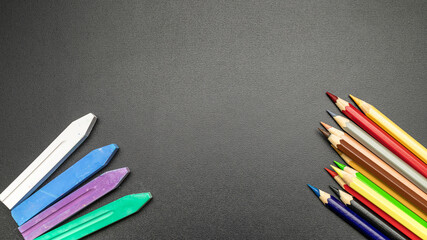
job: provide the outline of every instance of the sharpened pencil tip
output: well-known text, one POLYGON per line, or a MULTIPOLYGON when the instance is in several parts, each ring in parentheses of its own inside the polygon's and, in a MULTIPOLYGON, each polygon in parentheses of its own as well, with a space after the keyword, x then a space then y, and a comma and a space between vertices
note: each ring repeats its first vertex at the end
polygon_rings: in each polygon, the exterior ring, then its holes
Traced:
POLYGON ((343 169, 347 166, 339 162, 335 161, 334 162, 341 170, 345 170, 343 169))
POLYGON ((336 103, 336 102, 338 98, 338 97, 334 95, 329 92, 326 92, 326 93, 331 100, 335 103, 336 103))
POLYGON ((349 94, 350 98, 356 103, 356 105, 360 106, 362 102, 363 101, 358 98, 353 96, 354 95, 349 94))
POLYGON ((333 118, 337 116, 338 116, 338 115, 329 110, 326 110, 329 115, 333 118))
POLYGON ((319 189, 314 187, 309 184, 307 184, 316 195, 318 198, 320 196, 320 192, 319 189))
POLYGON ((336 167, 332 166, 331 166, 336 173, 342 178, 343 176, 343 170, 340 169, 336 167))
POLYGON ((331 126, 323 122, 320 122, 323 127, 328 130, 329 129, 333 126, 331 126))
POLYGON ((324 168, 333 178, 337 176, 338 176, 338 174, 331 170, 327 168, 324 168))
POLYGON ((320 128, 317 129, 321 132, 322 132, 322 133, 327 139, 331 134, 330 133, 320 128))
POLYGON ((329 186, 334 193, 339 197, 340 197, 340 192, 338 188, 331 186, 329 186))

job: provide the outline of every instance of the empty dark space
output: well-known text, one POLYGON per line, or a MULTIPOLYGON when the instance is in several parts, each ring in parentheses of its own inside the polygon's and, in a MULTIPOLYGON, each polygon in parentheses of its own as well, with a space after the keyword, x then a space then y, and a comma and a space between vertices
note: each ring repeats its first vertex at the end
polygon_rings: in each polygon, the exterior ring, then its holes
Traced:
MULTIPOLYGON (((423 144, 427 145, 427 114, 425 110, 427 86, 427 3, 423 1, 397 2, 375 1, 134 1, 1 1, 0 9, 0 191, 4 190, 60 133, 72 121, 90 112, 98 116, 98 121, 89 137, 48 180, 52 179, 95 148, 114 143, 120 146, 118 154, 102 172, 128 166, 132 172, 120 187, 73 217, 74 219, 127 194, 151 191, 154 199, 138 213, 92 235, 87 239, 330 239, 334 237, 360 240, 363 236, 324 207, 305 184, 311 184, 331 193, 329 185, 338 186, 323 169, 340 158, 317 130, 320 120, 336 126, 325 110, 339 111, 324 93, 329 91, 347 100, 350 93, 374 105, 423 144)), ((3 239, 22 239, 7 207, 0 205, 0 234, 3 239)))

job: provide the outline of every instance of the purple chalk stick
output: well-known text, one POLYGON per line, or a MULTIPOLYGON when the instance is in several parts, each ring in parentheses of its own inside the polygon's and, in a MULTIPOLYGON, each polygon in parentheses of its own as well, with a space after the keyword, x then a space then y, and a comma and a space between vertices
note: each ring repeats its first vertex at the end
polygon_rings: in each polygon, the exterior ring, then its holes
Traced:
POLYGON ((114 189, 119 186, 122 181, 123 181, 130 171, 127 167, 106 172, 103 174, 67 196, 58 202, 37 215, 18 228, 25 240, 32 240, 46 232, 92 203, 114 189))

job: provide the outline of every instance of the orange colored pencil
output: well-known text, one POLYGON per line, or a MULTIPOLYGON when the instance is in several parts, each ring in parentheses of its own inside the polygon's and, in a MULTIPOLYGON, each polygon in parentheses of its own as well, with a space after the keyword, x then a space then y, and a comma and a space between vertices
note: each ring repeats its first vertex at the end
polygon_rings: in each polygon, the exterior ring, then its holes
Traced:
POLYGON ((388 165, 367 149, 362 145, 345 133, 328 125, 328 131, 335 132, 333 134, 323 131, 323 132, 328 138, 332 145, 355 161, 368 171, 374 175, 384 183, 414 205, 420 210, 427 213, 427 194, 421 190, 395 170, 388 165))

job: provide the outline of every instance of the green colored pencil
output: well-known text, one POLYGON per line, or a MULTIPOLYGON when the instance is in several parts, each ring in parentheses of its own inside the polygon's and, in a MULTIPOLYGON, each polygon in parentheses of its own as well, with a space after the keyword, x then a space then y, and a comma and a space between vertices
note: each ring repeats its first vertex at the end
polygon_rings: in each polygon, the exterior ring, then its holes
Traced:
MULTIPOLYGON (((368 186, 373 190, 379 194, 408 215, 422 225, 427 228, 427 222, 413 212, 382 189, 362 174, 359 172, 345 165, 335 161, 335 163, 339 168, 348 173, 353 175, 362 182, 368 186)), ((336 168, 332 166, 335 170, 336 168)))

